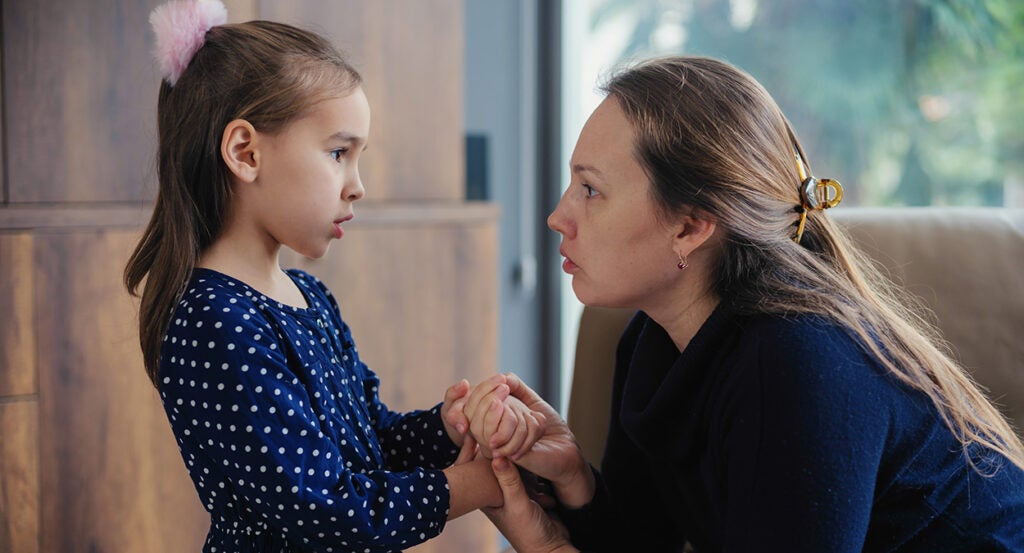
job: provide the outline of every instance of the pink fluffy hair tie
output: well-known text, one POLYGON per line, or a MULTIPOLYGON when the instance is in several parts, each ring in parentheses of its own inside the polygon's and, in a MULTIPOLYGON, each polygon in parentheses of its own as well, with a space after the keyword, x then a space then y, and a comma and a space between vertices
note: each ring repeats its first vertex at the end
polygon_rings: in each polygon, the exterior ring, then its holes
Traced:
POLYGON ((175 0, 154 8, 149 20, 156 34, 156 55, 163 78, 173 87, 196 53, 204 45, 206 32, 213 27, 225 23, 227 19, 227 10, 220 0, 175 0))

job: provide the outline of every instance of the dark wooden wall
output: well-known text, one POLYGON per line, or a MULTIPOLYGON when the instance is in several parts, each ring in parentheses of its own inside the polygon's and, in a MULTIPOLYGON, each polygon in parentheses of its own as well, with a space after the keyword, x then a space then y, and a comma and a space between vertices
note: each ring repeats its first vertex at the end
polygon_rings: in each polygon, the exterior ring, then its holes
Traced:
MULTIPOLYGON (((155 107, 159 80, 147 18, 156 0, 3 0, 2 9, 0 181, 0 552, 198 552, 209 524, 182 463, 155 391, 145 378, 136 337, 137 303, 120 286, 122 268, 150 213, 154 193, 155 107)), ((226 2, 231 22, 262 18, 302 24, 324 33, 349 54, 364 76, 372 113, 371 148, 361 162, 367 192, 346 235, 325 259, 314 261, 286 253, 283 264, 304 267, 324 279, 338 298, 366 361, 382 376, 384 399, 395 409, 423 408, 439 401, 446 386, 463 376, 475 381, 495 370, 497 343, 497 207, 463 201, 462 0, 235 0, 226 2)), ((442 537, 414 551, 496 552, 496 533, 478 512, 449 525, 442 537)))

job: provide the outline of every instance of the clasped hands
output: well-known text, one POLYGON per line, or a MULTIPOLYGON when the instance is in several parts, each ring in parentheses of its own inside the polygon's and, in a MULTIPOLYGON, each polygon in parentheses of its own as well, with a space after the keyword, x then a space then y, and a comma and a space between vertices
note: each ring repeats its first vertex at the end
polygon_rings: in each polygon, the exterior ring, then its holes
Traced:
POLYGON ((544 434, 549 422, 549 414, 543 409, 534 409, 512 394, 511 382, 520 393, 527 387, 513 375, 497 374, 472 387, 465 379, 447 389, 441 415, 450 436, 464 451, 471 450, 474 457, 479 456, 489 459, 501 457, 517 460, 527 453, 544 434))
POLYGON ((483 510, 520 553, 536 551, 572 551, 565 528, 546 514, 542 506, 551 507, 556 499, 567 507, 579 507, 589 502, 595 493, 593 475, 566 423, 551 406, 513 374, 498 374, 472 387, 464 379, 447 390, 441 412, 443 422, 456 444, 462 447, 458 463, 481 457, 492 459, 491 465, 502 491, 504 505, 483 510), (530 473, 551 483, 554 498, 539 494, 534 482, 526 487, 512 462, 530 473))

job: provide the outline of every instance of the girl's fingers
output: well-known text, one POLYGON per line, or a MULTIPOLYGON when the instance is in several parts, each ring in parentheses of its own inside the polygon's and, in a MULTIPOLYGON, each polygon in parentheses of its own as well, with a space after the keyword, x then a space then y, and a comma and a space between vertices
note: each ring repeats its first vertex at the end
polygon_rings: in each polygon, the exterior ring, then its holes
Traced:
POLYGON ((527 436, 523 442, 515 452, 510 455, 515 461, 529 451, 538 440, 543 436, 546 429, 546 417, 541 413, 532 411, 528 414, 526 423, 527 429, 527 436))
POLYGON ((449 404, 449 407, 444 417, 445 421, 451 426, 455 428, 460 435, 464 435, 469 428, 469 421, 465 413, 465 405, 466 399, 462 397, 449 404))
MULTIPOLYGON (((531 418, 528 412, 522 412, 515 409, 515 426, 510 437, 505 441, 496 444, 492 442, 492 449, 498 450, 497 453, 506 456, 510 456, 518 452, 525 447, 529 437, 529 424, 528 422, 531 418)), ((503 427, 506 418, 512 419, 512 417, 503 417, 502 423, 503 427)), ((505 410, 512 411, 510 408, 505 410)))
POLYGON ((511 405, 503 403, 503 414, 500 420, 496 421, 493 430, 489 428, 488 441, 489 446, 493 449, 500 448, 512 439, 518 427, 522 426, 522 415, 511 405))
POLYGON ((506 390, 508 389, 505 375, 498 374, 492 376, 476 385, 469 394, 467 401, 467 413, 471 416, 476 413, 484 399, 498 387, 504 385, 506 390))

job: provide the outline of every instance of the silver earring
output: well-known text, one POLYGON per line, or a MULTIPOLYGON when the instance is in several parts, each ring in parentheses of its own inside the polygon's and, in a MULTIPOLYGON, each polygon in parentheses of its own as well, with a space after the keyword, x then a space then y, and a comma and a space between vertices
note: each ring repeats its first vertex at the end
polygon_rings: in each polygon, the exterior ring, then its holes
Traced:
POLYGON ((687 257, 677 253, 678 257, 677 269, 684 270, 689 266, 688 264, 687 257))

